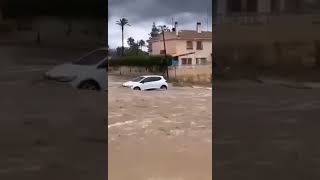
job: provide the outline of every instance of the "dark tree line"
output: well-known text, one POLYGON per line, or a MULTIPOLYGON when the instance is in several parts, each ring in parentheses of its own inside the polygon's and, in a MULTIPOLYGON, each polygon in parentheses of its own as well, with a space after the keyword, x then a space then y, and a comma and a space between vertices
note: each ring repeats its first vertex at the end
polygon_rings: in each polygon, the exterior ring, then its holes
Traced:
POLYGON ((107 5, 108 1, 104 0, 53 0, 49 1, 43 0, 2 0, 0 3, 0 7, 2 8, 3 16, 12 18, 19 17, 47 16, 77 17, 98 18, 107 18, 107 5))

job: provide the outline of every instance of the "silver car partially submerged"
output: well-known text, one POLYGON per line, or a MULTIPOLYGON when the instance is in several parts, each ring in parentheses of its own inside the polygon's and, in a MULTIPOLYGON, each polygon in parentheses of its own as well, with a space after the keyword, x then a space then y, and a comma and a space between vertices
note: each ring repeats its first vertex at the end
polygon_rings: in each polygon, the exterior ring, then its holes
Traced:
POLYGON ((101 48, 91 52, 84 56, 73 62, 64 63, 64 64, 56 66, 47 72, 45 74, 45 78, 48 79, 58 81, 56 82, 66 83, 77 89, 83 89, 92 90, 103 91, 107 90, 107 64, 108 52, 107 48, 101 48))

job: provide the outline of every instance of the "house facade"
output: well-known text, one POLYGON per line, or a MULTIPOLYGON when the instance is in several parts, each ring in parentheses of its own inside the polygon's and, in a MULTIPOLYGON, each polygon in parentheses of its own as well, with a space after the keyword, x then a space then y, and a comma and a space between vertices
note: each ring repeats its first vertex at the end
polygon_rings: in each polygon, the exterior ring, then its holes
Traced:
POLYGON ((217 13, 214 18, 214 22, 213 31, 215 35, 214 39, 216 52, 217 62, 225 60, 239 62, 250 58, 263 65, 290 64, 314 64, 320 56, 319 52, 320 46, 320 33, 320 1, 314 0, 217 0, 217 13))
MULTIPOLYGON (((164 35, 166 50, 167 55, 171 55, 177 62, 177 66, 190 65, 207 65, 212 63, 212 32, 204 31, 201 30, 201 23, 197 23, 195 30, 179 30, 176 21, 174 30, 170 32, 165 32, 164 35)), ((151 43, 152 49, 150 53, 152 55, 163 55, 165 49, 164 47, 163 34, 160 35, 150 40, 149 43, 151 43)))

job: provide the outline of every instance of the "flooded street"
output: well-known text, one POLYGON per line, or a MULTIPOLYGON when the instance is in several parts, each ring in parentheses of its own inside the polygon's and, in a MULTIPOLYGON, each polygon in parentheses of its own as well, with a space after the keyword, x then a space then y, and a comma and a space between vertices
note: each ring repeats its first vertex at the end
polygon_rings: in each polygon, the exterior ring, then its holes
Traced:
POLYGON ((212 107, 212 91, 207 89, 199 89, 184 87, 172 87, 171 85, 167 91, 135 91, 120 86, 127 79, 109 76, 108 103, 108 135, 109 179, 122 180, 122 179, 143 180, 159 179, 186 180, 200 179, 205 180, 212 178, 211 168, 212 166, 212 107))
MULTIPOLYGON (((70 87, 53 83, 43 80, 43 73, 53 66, 42 64, 53 64, 58 62, 47 60, 51 57, 51 54, 60 53, 62 49, 43 49, 49 53, 38 54, 38 49, 22 47, 0 47, 1 66, 0 81, 1 90, 0 97, 0 107, 1 111, 0 116, 0 179, 31 179, 35 180, 40 179, 52 180, 61 179, 102 179, 106 177, 106 131, 103 120, 106 116, 106 93, 79 91, 70 87), (23 54, 26 59, 20 59, 23 54), (28 62, 24 62, 27 58, 28 62)), ((80 55, 81 53, 74 53, 74 56, 80 55)), ((56 61, 63 62, 62 58, 56 61)))
POLYGON ((320 179, 320 170, 320 146, 317 140, 320 134, 319 128, 320 124, 319 118, 320 102, 320 96, 319 89, 308 89, 263 83, 254 83, 250 81, 236 81, 234 82, 217 82, 213 97, 214 130, 213 151, 213 170, 214 178, 221 180, 227 180, 236 178, 237 180, 260 179, 258 180, 280 179, 289 179, 293 180, 310 179, 320 179))

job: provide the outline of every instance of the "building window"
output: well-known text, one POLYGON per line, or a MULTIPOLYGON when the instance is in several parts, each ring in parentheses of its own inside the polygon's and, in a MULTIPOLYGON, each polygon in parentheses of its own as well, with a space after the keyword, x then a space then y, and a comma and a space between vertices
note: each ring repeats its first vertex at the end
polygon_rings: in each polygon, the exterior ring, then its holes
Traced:
POLYGON ((187 43, 186 41, 187 49, 193 49, 193 42, 191 41, 187 41, 187 43))
POLYGON ((207 63, 207 59, 205 58, 196 58, 196 64, 199 65, 206 65, 207 63))
POLYGON ((184 65, 192 65, 192 58, 182 58, 181 60, 181 64, 184 65))
POLYGON ((186 65, 187 63, 187 59, 186 58, 182 58, 181 61, 181 65, 186 65))
POLYGON ((197 50, 202 50, 203 48, 203 46, 202 41, 197 41, 197 50))
POLYGON ((160 54, 165 54, 165 50, 160 50, 160 54))

